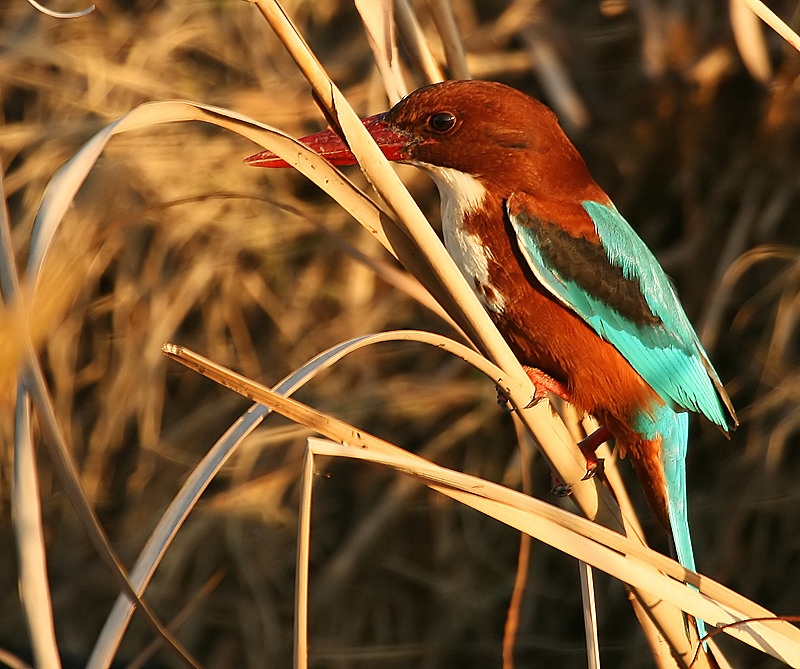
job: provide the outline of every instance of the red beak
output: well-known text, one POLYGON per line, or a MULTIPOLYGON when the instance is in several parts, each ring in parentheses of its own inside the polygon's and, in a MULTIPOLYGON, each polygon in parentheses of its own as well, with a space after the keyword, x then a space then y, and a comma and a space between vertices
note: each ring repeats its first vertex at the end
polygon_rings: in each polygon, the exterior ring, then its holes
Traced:
MULTIPOLYGON (((409 146, 409 138, 392 129, 384 120, 385 112, 362 120, 363 124, 388 160, 392 161, 401 160, 405 157, 404 150, 409 146)), ((356 158, 341 138, 331 130, 326 130, 300 139, 299 141, 334 165, 339 166, 357 164, 356 158)), ((245 163, 254 167, 277 168, 289 167, 289 164, 270 151, 264 151, 244 159, 245 163)))

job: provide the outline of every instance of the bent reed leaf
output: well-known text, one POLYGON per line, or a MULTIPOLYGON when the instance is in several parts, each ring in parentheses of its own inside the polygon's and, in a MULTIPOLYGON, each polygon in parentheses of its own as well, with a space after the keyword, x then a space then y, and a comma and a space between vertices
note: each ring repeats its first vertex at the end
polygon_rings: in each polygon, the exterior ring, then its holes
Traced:
POLYGON ((335 443, 315 448, 314 453, 364 459, 387 465, 422 479, 431 487, 608 573, 635 588, 644 590, 716 626, 767 616, 775 622, 764 623, 759 620, 725 628, 726 632, 794 667, 800 667, 800 631, 756 604, 706 577, 689 573, 678 563, 614 531, 536 499, 494 483, 436 465, 332 416, 277 393, 182 346, 166 343, 162 349, 167 356, 228 388, 320 433, 335 443))

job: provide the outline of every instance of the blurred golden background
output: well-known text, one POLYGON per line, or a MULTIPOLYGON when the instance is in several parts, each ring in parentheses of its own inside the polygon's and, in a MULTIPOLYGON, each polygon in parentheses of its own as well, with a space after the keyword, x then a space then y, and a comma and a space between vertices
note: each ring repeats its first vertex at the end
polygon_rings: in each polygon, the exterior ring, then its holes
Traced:
MULTIPOLYGON (((800 55, 769 30, 737 44, 727 1, 459 0, 453 3, 472 76, 506 82, 553 105, 596 178, 663 263, 731 395, 743 425, 730 442, 711 426, 694 419, 688 460, 690 513, 699 570, 779 613, 800 615, 799 524, 800 276, 799 174, 800 55)), ((322 350, 358 334, 411 327, 452 334, 448 326, 410 296, 403 270, 342 210, 294 172, 256 170, 241 164, 257 147, 218 128, 188 122, 143 130, 112 139, 60 228, 49 262, 42 306, 31 315, 57 414, 80 468, 81 483, 123 560, 130 565, 183 479, 216 439, 249 406, 245 400, 164 360, 159 347, 167 340, 183 344, 270 385, 322 350)), ((47 181, 95 132, 144 101, 181 98, 226 107, 298 136, 325 127, 306 83, 254 7, 238 0, 101 0, 94 14, 69 21, 44 16, 23 0, 6 0, 0 10, 0 155, 18 265, 24 271, 34 217, 47 181)), ((310 622, 312 667, 500 667, 500 643, 520 545, 517 533, 380 468, 330 461, 315 486, 310 622)), ((176 636, 208 667, 286 667, 291 662, 298 481, 307 431, 274 416, 253 434, 219 475, 175 540, 145 597, 167 622, 190 606, 176 636)), ((521 482, 514 426, 496 404, 493 386, 462 363, 426 346, 386 344, 353 355, 298 394, 300 399, 437 462, 518 488, 521 482)), ((42 450, 38 461, 56 634, 67 665, 82 666, 117 594, 117 585, 93 551, 42 450)), ((574 560, 534 543, 516 656, 518 666, 586 666, 578 574, 574 560)), ((350 1, 288 1, 283 4, 331 75, 362 116, 388 106, 358 14, 350 1)), ((19 600, 9 490, 12 473, 12 364, 4 364, 0 511, 0 645, 24 656, 28 642, 19 600)), ((619 582, 598 574, 602 654, 607 667, 652 667, 652 658, 619 582)), ((152 642, 152 631, 136 615, 120 652, 123 667, 152 642)), ((439 220, 434 187, 412 169, 401 174, 432 220, 439 220)), ((729 640, 723 645, 736 667, 779 667, 778 663, 729 640)), ((444 62, 428 2, 412 2, 435 55, 444 62)), ((630 487, 656 548, 666 546, 635 484, 630 487)), ((551 501, 548 467, 534 461, 535 494, 551 501)), ((162 650, 146 661, 153 667, 181 666, 175 655, 162 650)), ((776 2, 772 8, 789 21, 797 16, 796 2, 776 2)), ((410 67, 412 87, 426 82, 410 67)))

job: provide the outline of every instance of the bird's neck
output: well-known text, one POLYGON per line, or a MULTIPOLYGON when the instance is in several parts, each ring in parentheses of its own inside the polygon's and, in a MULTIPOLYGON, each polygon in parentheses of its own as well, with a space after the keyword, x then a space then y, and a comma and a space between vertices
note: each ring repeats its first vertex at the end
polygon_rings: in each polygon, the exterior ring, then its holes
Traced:
POLYGON ((443 235, 445 245, 450 255, 479 299, 490 312, 501 313, 505 306, 505 299, 491 291, 490 264, 493 260, 491 249, 487 246, 473 223, 482 218, 483 211, 490 196, 488 190, 478 178, 454 169, 425 165, 425 169, 430 173, 440 192, 443 235))
POLYGON ((425 166, 431 175, 440 193, 443 236, 445 245, 451 256, 468 279, 482 273, 475 266, 476 247, 480 245, 480 241, 473 232, 467 229, 468 220, 483 207, 487 196, 487 190, 478 179, 466 173, 450 168, 434 166, 425 166))
POLYGON ((480 180, 466 173, 455 169, 435 166, 425 166, 438 188, 441 199, 442 220, 445 238, 457 228, 462 227, 464 219, 473 214, 481 208, 486 200, 487 190, 480 180))

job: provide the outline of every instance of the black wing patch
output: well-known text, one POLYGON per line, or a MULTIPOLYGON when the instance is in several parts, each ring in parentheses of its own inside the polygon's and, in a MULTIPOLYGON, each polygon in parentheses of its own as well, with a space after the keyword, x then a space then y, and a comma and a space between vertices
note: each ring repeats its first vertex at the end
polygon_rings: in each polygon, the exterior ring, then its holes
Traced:
POLYGON ((574 237, 553 223, 525 214, 525 226, 534 233, 543 259, 562 279, 573 281, 588 293, 601 300, 622 316, 637 326, 656 326, 663 325, 662 321, 651 309, 642 293, 638 281, 624 276, 622 268, 611 263, 604 248, 582 237, 574 237))

